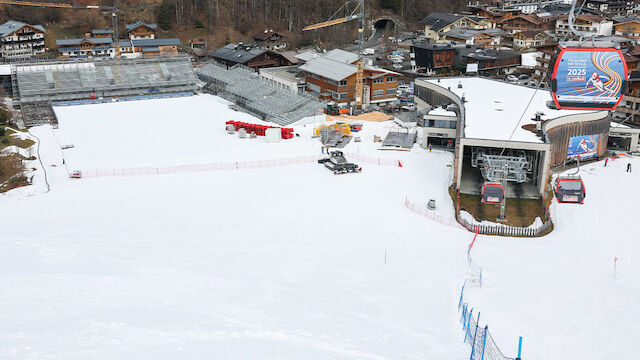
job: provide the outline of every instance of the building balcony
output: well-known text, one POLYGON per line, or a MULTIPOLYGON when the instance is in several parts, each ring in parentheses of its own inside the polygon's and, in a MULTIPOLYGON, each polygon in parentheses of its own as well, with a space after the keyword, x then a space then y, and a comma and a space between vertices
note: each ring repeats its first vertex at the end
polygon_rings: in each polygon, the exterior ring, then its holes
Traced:
POLYGON ((536 57, 536 61, 540 63, 542 63, 549 64, 550 60, 550 58, 540 57, 536 57))
POLYGON ((615 111, 618 112, 629 114, 634 114, 638 112, 638 110, 635 110, 623 105, 619 105, 621 106, 616 107, 615 111))
POLYGON ((628 101, 634 103, 640 103, 640 98, 638 97, 633 96, 629 95, 624 95, 623 98, 624 101, 628 101))
POLYGON ((1 43, 6 44, 19 44, 26 43, 24 44, 40 42, 44 43, 44 39, 42 38, 33 38, 29 39, 2 39, 1 43))
POLYGON ((615 35, 625 37, 634 39, 639 38, 640 38, 640 33, 628 32, 623 32, 617 31, 616 30, 615 35))

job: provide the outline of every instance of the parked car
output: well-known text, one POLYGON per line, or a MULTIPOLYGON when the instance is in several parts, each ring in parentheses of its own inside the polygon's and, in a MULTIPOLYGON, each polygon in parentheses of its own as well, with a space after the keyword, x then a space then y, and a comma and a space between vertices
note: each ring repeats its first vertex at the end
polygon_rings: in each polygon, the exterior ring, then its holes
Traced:
POLYGON ((403 68, 403 66, 399 63, 393 63, 392 67, 395 69, 399 70, 403 68))
POLYGON ((507 80, 511 82, 515 82, 518 81, 518 77, 514 75, 508 75, 507 78, 507 80))
POLYGON ((374 55, 375 53, 375 49, 373 48, 367 48, 363 49, 363 54, 366 55, 374 55))
POLYGON ((407 103, 401 106, 402 111, 403 110, 408 111, 415 111, 416 109, 416 104, 414 103, 407 103))
POLYGON ((405 84, 402 84, 397 86, 397 90, 405 91, 409 91, 410 88, 409 85, 405 84))

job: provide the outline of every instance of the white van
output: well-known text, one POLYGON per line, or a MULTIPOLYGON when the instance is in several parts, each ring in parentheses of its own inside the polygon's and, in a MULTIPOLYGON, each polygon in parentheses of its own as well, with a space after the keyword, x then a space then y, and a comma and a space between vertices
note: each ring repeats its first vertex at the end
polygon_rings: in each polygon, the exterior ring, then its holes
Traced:
POLYGON ((363 49, 363 54, 366 55, 374 55, 375 53, 375 49, 373 48, 367 48, 363 49))

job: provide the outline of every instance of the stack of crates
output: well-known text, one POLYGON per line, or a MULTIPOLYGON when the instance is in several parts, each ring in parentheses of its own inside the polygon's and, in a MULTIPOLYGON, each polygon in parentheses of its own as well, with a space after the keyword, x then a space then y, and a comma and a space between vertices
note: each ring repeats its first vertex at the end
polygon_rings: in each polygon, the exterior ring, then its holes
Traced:
POLYGON ((237 131, 241 128, 245 129, 249 134, 253 132, 254 133, 259 136, 265 136, 266 129, 271 128, 277 128, 281 129, 281 133, 282 139, 290 139, 294 137, 293 128, 282 128, 275 126, 270 126, 264 125, 254 124, 243 122, 230 120, 225 123, 225 125, 233 125, 237 131))

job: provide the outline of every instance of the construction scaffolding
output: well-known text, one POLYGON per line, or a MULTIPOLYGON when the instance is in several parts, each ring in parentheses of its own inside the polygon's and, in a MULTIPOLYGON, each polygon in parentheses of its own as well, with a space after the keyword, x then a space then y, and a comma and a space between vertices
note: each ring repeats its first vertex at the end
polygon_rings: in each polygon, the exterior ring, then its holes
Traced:
POLYGON ((32 103, 46 103, 54 101, 76 100, 105 97, 115 97, 184 92, 192 92, 196 90, 197 79, 189 57, 184 55, 162 56, 152 58, 88 60, 84 61, 59 61, 17 64, 12 65, 12 79, 14 99, 21 105, 32 103))
POLYGON ((203 81, 207 83, 206 89, 232 102, 263 120, 273 122, 284 127, 306 117, 322 114, 325 106, 315 98, 307 95, 297 95, 279 85, 264 78, 250 68, 238 64, 228 69, 225 65, 214 62, 210 62, 196 69, 197 76, 203 81))

